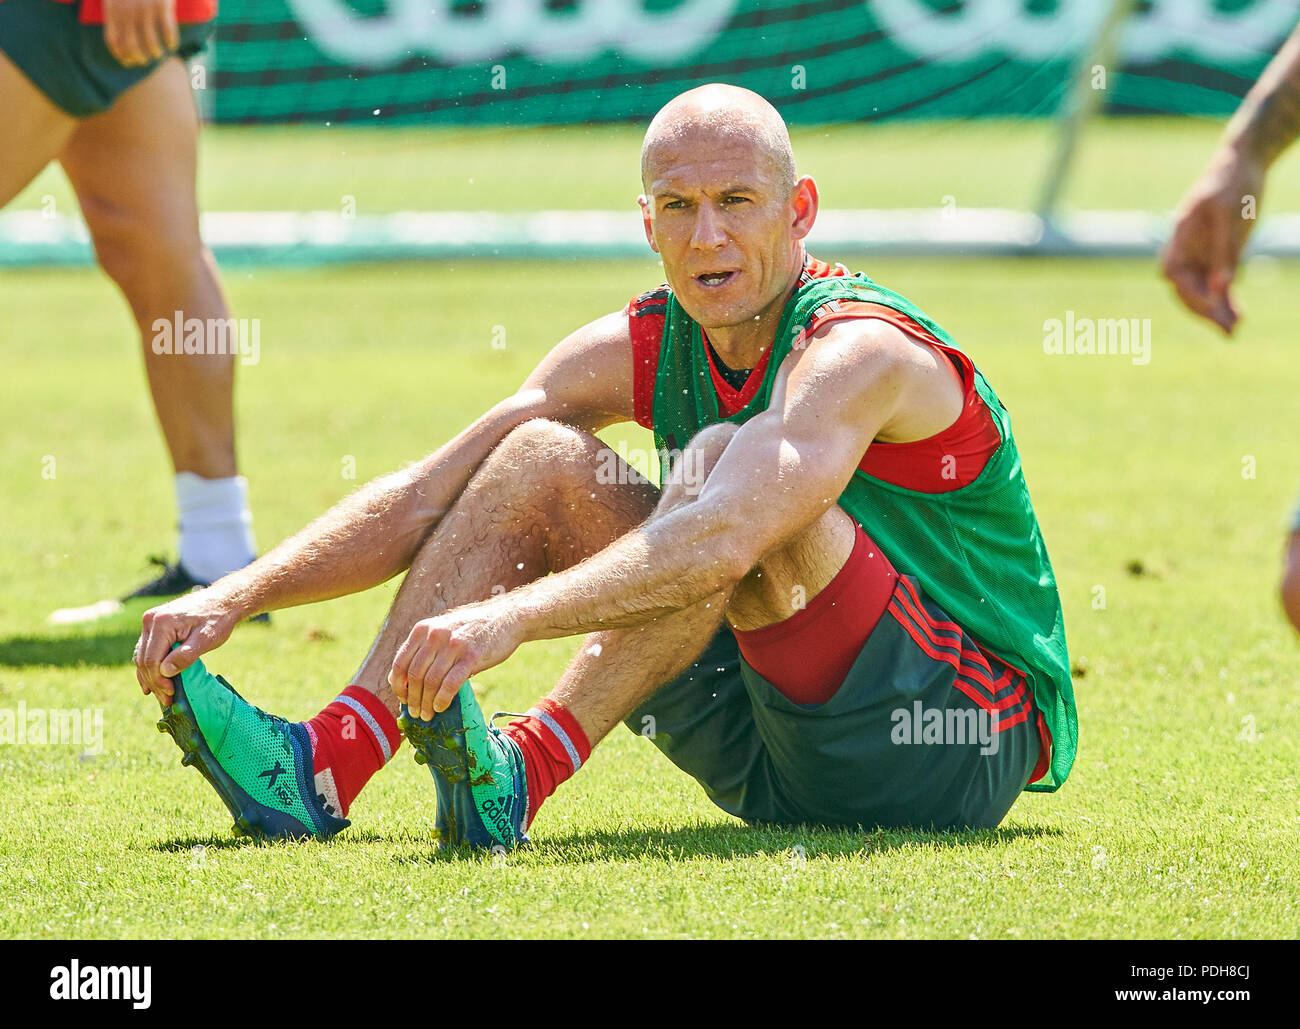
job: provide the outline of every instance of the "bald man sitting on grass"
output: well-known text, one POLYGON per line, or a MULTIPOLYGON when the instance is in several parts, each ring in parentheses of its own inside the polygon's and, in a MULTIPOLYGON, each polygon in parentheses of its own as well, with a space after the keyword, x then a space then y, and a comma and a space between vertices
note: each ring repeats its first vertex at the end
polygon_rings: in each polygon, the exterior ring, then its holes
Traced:
POLYGON ((643 148, 641 209, 648 243, 662 258, 667 281, 561 340, 520 388, 423 461, 368 485, 248 568, 146 614, 135 656, 140 687, 164 704, 163 725, 221 795, 242 831, 265 837, 334 835, 359 791, 406 737, 435 780, 438 830, 443 843, 510 847, 524 841, 541 805, 620 720, 649 739, 723 810, 752 823, 941 828, 997 826, 1022 790, 1056 790, 1070 772, 1077 730, 1059 597, 1005 410, 982 374, 943 329, 903 296, 804 250, 819 207, 814 179, 797 175, 785 123, 761 96, 713 84, 677 96, 651 121, 643 148), (198 661, 251 614, 364 590, 405 570, 406 575, 375 643, 345 690, 310 722, 289 723, 252 707, 198 661), (530 640, 582 635, 571 663, 549 695, 500 730, 484 717, 468 681, 530 640), (653 430, 662 460, 658 488, 616 461, 594 432, 632 419, 653 430))

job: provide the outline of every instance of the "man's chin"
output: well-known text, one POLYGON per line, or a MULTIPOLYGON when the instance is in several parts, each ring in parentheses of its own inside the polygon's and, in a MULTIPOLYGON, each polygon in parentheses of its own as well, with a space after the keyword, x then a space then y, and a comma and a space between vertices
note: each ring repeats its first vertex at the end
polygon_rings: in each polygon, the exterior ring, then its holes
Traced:
POLYGON ((684 298, 678 293, 678 301, 687 314, 706 331, 722 330, 752 323, 758 316, 758 312, 746 308, 738 310, 734 305, 700 303, 697 299, 684 298))

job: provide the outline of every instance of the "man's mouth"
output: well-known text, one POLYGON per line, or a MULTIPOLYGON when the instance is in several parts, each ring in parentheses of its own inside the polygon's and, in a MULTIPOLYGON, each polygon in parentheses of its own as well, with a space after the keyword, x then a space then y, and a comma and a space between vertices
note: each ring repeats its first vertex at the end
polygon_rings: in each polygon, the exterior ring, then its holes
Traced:
POLYGON ((695 276, 696 281, 707 288, 718 288, 725 285, 734 279, 739 273, 733 270, 727 271, 707 272, 695 276))

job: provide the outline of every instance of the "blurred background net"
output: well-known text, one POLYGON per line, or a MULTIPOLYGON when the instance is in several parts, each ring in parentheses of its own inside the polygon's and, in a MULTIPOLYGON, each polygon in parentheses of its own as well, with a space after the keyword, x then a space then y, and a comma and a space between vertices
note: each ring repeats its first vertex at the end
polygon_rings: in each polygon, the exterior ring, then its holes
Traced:
MULTIPOLYGON (((422 125, 568 124, 648 119, 671 96, 699 82, 720 79, 756 90, 776 103, 790 122, 810 124, 863 120, 1054 116, 1066 98, 1070 77, 1112 5, 1106 0, 812 0, 463 0, 223 0, 214 63, 212 117, 222 123, 382 121, 422 125)), ((1105 93, 1105 110, 1115 113, 1228 115, 1297 18, 1295 3, 1242 0, 1150 0, 1135 5, 1119 47, 1120 73, 1105 93)))

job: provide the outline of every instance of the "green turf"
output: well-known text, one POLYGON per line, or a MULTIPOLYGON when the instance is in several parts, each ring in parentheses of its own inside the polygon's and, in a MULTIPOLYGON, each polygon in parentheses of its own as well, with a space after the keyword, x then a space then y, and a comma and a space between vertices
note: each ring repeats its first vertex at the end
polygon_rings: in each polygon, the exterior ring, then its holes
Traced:
MULTIPOLYGON (((200 197, 204 210, 341 210, 348 196, 357 213, 420 210, 634 209, 639 183, 639 150, 643 128, 635 126, 576 126, 564 128, 426 129, 208 127, 202 138, 200 197)), ((794 128, 792 137, 801 171, 815 176, 827 208, 978 206, 1032 208, 1037 202, 1059 128, 1052 121, 915 122, 794 128)), ((1222 122, 1207 119, 1105 118, 1087 124, 1061 201, 1068 207, 1172 210, 1222 130, 1222 122)), ((1280 161, 1270 183, 1264 210, 1300 210, 1300 150, 1280 161)), ((52 167, 15 199, 12 209, 37 209, 51 196, 56 211, 73 211, 75 204, 61 172, 52 167)))
MULTIPOLYGON (((918 301, 970 349, 1012 411, 1030 485, 1062 587, 1082 725, 1078 766, 1059 794, 1023 796, 999 831, 978 833, 755 831, 720 813, 646 742, 619 729, 537 818, 534 845, 504 858, 447 859, 433 849, 432 784, 405 747, 353 808, 354 827, 330 844, 259 846, 231 840, 225 809, 154 724, 157 706, 139 694, 128 662, 136 631, 129 621, 78 634, 48 629, 45 612, 114 593, 141 577, 146 553, 170 546, 174 519, 164 461, 123 305, 93 272, 8 272, 1 280, 7 389, 0 475, 8 485, 0 595, 0 706, 101 709, 104 753, 87 757, 77 745, 0 745, 0 937, 641 936, 1241 937, 1297 935, 1299 647, 1273 599, 1284 520, 1300 477, 1295 448, 1297 375, 1291 290, 1300 290, 1300 266, 1256 263, 1245 272, 1241 339, 1226 345, 1177 309, 1147 262, 885 261, 868 270, 918 301), (1045 356, 1042 323, 1071 309, 1079 316, 1151 318, 1152 362, 1142 367, 1121 356, 1045 356)), ((262 319, 262 362, 240 372, 241 447, 262 545, 284 537, 357 485, 342 474, 351 457, 359 482, 427 452, 516 384, 555 338, 658 280, 648 261, 597 265, 474 264, 231 274, 227 284, 238 315, 262 319), (492 348, 496 324, 506 326, 506 348, 492 348)), ((276 615, 273 627, 245 626, 207 662, 254 701, 290 718, 308 717, 347 682, 382 617, 391 588, 276 615)), ((572 644, 535 644, 480 680, 488 709, 522 709, 550 686, 572 644)))

